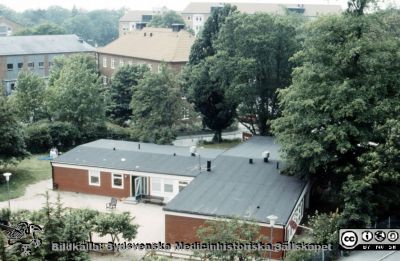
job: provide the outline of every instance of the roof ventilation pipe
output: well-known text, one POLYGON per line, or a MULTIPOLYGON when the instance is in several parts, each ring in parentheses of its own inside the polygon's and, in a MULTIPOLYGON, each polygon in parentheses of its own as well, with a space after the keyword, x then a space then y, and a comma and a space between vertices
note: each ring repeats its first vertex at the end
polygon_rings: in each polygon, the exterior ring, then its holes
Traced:
POLYGON ((211 170, 211 162, 209 159, 207 162, 207 171, 210 172, 211 170))
POLYGON ((265 151, 263 152, 262 153, 262 157, 264 161, 264 162, 268 162, 269 160, 270 152, 269 151, 265 151))

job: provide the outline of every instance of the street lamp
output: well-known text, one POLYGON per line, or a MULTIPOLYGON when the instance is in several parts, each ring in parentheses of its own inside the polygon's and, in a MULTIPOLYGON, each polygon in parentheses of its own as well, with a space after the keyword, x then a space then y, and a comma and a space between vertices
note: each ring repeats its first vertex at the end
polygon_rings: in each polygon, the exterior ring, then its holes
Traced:
POLYGON ((10 193, 9 184, 10 176, 13 174, 9 173, 3 173, 3 175, 6 179, 7 184, 8 196, 8 200, 9 210, 10 208, 10 193))
POLYGON ((269 255, 269 260, 273 259, 272 258, 273 241, 273 229, 276 222, 278 218, 277 216, 273 215, 269 215, 267 218, 269 221, 271 227, 270 232, 271 245, 271 249, 269 255))

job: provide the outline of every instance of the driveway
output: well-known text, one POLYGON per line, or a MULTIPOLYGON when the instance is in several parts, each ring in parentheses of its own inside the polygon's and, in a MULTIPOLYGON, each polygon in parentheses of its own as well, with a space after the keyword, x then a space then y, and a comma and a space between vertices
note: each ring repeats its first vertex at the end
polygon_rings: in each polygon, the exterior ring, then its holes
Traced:
MULTIPOLYGON (((59 193, 64 207, 79 208, 88 208, 95 209, 102 212, 107 212, 105 207, 106 203, 110 201, 110 197, 93 195, 71 192, 53 191, 51 179, 27 186, 26 193, 22 197, 11 200, 11 209, 16 210, 20 209, 37 210, 43 207, 45 203, 45 199, 44 195, 47 190, 49 193, 51 202, 55 202, 59 193)), ((130 204, 122 202, 118 202, 115 211, 119 213, 127 211, 136 218, 132 221, 139 225, 138 233, 136 239, 131 242, 137 243, 153 243, 164 242, 165 235, 164 222, 164 214, 161 206, 149 204, 130 204)), ((117 258, 119 259, 125 257, 132 260, 133 257, 143 256, 143 252, 134 253, 131 249, 117 258)), ((107 242, 111 239, 107 237, 100 238, 95 236, 93 240, 97 242, 107 242)), ((0 208, 8 208, 8 202, 4 201, 0 203, 0 208)), ((100 258, 102 260, 115 260, 109 256, 100 258)))

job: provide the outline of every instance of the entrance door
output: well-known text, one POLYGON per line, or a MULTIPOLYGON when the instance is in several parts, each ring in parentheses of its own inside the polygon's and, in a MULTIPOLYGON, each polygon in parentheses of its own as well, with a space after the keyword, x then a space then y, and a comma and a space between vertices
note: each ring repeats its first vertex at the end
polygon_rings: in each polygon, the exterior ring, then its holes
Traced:
POLYGON ((141 196, 146 195, 147 191, 147 182, 146 177, 134 177, 134 188, 132 192, 133 196, 136 198, 140 197, 141 196))

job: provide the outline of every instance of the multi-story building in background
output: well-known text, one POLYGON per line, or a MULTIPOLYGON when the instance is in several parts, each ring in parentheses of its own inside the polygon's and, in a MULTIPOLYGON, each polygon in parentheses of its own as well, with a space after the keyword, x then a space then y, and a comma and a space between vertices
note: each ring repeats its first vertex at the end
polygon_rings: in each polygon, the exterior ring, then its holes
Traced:
POLYGON ((144 28, 140 31, 134 31, 120 37, 106 46, 97 49, 97 53, 99 69, 105 85, 119 67, 128 64, 146 64, 154 72, 159 72, 161 63, 164 63, 174 70, 179 72, 184 65, 188 62, 191 48, 196 38, 187 31, 181 29, 183 25, 171 29, 167 28, 152 28, 150 27, 144 28))
POLYGON ((152 10, 130 10, 128 11, 120 18, 119 23, 119 36, 125 35, 128 32, 140 30, 147 26, 147 25, 152 19, 155 15, 160 15, 164 12, 168 10, 164 7, 165 8, 155 8, 152 10))
POLYGON ((37 74, 46 79, 49 75, 53 59, 58 56, 63 55, 67 55, 79 53, 90 53, 95 55, 95 49, 91 46, 75 35, 37 35, 35 36, 20 36, 0 37, 0 82, 5 89, 5 94, 9 95, 16 86, 16 82, 19 72, 23 70, 29 70, 37 74))
POLYGON ((2 16, 0 16, 0 36, 10 36, 14 33, 15 33, 23 29, 23 26, 2 16))
MULTIPOLYGON (((331 14, 338 14, 342 10, 340 5, 307 4, 262 3, 230 3, 231 5, 235 5, 240 12, 249 14, 253 14, 257 12, 263 12, 279 14, 283 14, 286 12, 292 12, 302 14, 307 17, 316 17, 320 15, 331 14)), ((181 14, 186 24, 187 28, 192 29, 197 34, 199 33, 210 15, 213 8, 222 7, 224 3, 196 2, 192 2, 183 10, 181 14)))

